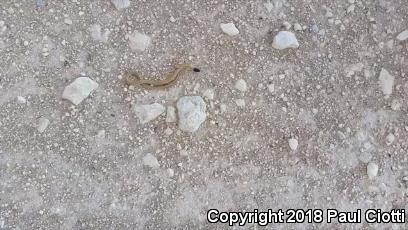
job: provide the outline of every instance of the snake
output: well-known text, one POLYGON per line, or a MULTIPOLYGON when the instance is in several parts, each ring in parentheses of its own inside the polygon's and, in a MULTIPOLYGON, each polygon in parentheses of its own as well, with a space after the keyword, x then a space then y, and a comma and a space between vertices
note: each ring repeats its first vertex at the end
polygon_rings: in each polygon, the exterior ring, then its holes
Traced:
POLYGON ((164 89, 172 86, 176 84, 181 75, 187 71, 201 72, 198 68, 193 68, 192 65, 188 64, 178 64, 175 69, 168 74, 167 74, 165 78, 160 80, 154 80, 142 79, 140 75, 138 73, 132 72, 126 75, 125 79, 127 84, 133 86, 139 86, 146 89, 150 90, 159 89, 164 89))

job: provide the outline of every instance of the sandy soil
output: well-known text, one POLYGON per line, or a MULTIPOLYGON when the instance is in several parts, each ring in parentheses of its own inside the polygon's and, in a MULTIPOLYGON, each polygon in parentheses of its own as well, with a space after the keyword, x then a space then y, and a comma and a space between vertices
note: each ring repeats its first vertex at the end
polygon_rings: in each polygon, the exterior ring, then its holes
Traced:
MULTIPOLYGON (((108 0, 48 0, 38 6, 34 0, 1 0, 0 7, 0 229, 223 229, 229 227, 224 224, 210 224, 206 221, 208 208, 231 211, 303 208, 336 208, 343 211, 377 208, 387 211, 394 209, 408 209, 408 40, 396 39, 401 32, 408 29, 408 2, 404 0, 278 0, 224 1, 208 0, 130 1, 130 6, 119 10, 108 0), (142 125, 132 108, 136 104, 158 103, 164 106, 176 106, 178 98, 188 95, 203 96, 206 106, 206 118, 197 131, 192 133, 180 130, 177 122, 168 122, 164 114, 142 125), (199 73, 188 72, 173 86, 165 90, 151 90, 125 85, 123 78, 128 71, 136 71, 148 79, 160 79, 178 63, 189 63, 200 69, 199 73), (83 75, 98 83, 98 88, 77 106, 61 97, 66 86, 83 75), (273 37, 281 30, 294 32, 300 47, 281 50, 272 48, 273 37), (150 38, 150 43, 145 50, 138 49, 131 41, 136 31, 150 38), (240 33, 232 37, 221 30, 220 24, 233 22, 240 33), (380 82, 380 71, 385 69, 395 81, 380 82), (238 79, 244 80, 247 87, 235 86, 238 79), (384 91, 384 84, 391 84, 391 93, 384 91), (289 146, 289 139, 297 140, 298 146, 289 146), (378 168, 378 172, 367 170, 368 164, 378 168)), ((407 224, 271 224, 268 229, 408 229, 407 224)), ((251 224, 239 228, 256 229, 257 225, 251 224)))

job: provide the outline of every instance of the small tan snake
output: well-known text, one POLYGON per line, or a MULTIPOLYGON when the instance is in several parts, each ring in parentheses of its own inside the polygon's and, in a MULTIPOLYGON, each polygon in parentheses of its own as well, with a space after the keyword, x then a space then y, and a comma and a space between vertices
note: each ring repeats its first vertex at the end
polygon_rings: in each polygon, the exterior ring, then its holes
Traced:
POLYGON ((195 72, 200 72, 200 70, 196 68, 193 68, 191 65, 187 64, 178 64, 180 65, 176 65, 176 69, 169 73, 164 79, 160 80, 153 80, 141 79, 140 75, 136 73, 129 73, 125 78, 127 84, 130 85, 135 86, 139 86, 149 90, 156 89, 164 89, 174 85, 177 81, 181 75, 181 74, 185 72, 185 71, 192 70, 195 72))

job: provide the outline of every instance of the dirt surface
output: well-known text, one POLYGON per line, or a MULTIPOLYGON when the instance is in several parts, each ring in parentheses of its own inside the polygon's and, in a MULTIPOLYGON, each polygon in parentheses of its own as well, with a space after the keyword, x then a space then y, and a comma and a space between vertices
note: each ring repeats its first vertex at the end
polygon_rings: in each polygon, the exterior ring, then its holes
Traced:
MULTIPOLYGON (((408 2, 404 0, 325 0, 219 1, 201 0, 141 1, 131 0, 129 7, 119 10, 108 0, 49 0, 37 6, 34 0, 1 0, 0 9, 0 229, 225 229, 227 224, 211 224, 207 222, 207 211, 213 207, 223 211, 243 211, 275 209, 321 209, 336 208, 343 211, 376 208, 386 211, 393 209, 408 209, 408 40, 402 41, 395 38, 408 27, 408 2), (165 113, 143 125, 131 107, 139 103, 158 103, 164 106, 176 106, 177 99, 186 95, 198 95, 205 99, 207 117, 197 131, 192 133, 180 130, 177 122, 167 122, 165 113), (147 90, 137 87, 128 87, 123 80, 125 72, 136 71, 148 79, 161 79, 179 63, 189 63, 200 69, 200 73, 190 72, 184 74, 174 86, 164 90, 147 90), (65 87, 82 75, 98 83, 98 88, 77 106, 62 98, 65 87), (272 48, 273 37, 281 30, 294 32, 300 47, 281 50, 272 48), (150 37, 150 45, 143 51, 130 42, 135 31, 150 37), (392 94, 384 93, 379 75, 383 68, 393 77, 392 94), (240 34, 231 36, 221 31, 220 24, 233 22, 240 34), (378 166, 378 173, 367 171, 367 164, 378 166), (235 85, 242 78, 247 87, 235 85), (289 144, 290 138, 298 142, 298 147, 289 144)), ((270 224, 268 229, 408 229, 408 224, 322 224, 270 224)), ((239 228, 256 229, 256 225, 250 224, 239 228)))

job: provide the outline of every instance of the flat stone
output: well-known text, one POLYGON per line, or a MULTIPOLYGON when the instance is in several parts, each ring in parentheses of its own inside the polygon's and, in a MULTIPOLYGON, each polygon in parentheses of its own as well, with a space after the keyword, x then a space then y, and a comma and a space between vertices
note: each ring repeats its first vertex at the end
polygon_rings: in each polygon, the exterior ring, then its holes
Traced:
POLYGON ((176 110, 175 107, 171 106, 168 106, 166 112, 166 122, 172 123, 170 122, 176 122, 177 120, 176 110))
POLYGON ((369 178, 369 179, 373 179, 377 176, 379 168, 379 166, 375 163, 372 162, 367 165, 367 174, 369 178))
POLYGON ((155 156, 150 153, 146 154, 143 158, 143 165, 147 166, 151 168, 159 168, 160 166, 160 164, 155 156))
POLYGON ((291 32, 287 31, 280 31, 274 38, 272 45, 272 47, 276 49, 281 50, 289 48, 298 48, 299 46, 298 40, 296 38, 295 34, 291 32))
POLYGON ((176 106, 178 111, 179 123, 178 125, 181 130, 188 132, 193 132, 197 131, 206 118, 206 105, 203 99, 199 96, 184 96, 179 99, 176 106))
POLYGON ((129 45, 132 50, 134 50, 142 52, 146 50, 151 44, 151 38, 147 35, 136 31, 129 35, 129 45))
POLYGON ((214 89, 207 89, 203 92, 203 96, 209 100, 213 100, 215 98, 215 94, 214 89))
POLYGON ((77 105, 79 104, 86 98, 95 90, 98 88, 98 83, 87 77, 80 77, 76 79, 75 79, 72 83, 65 87, 64 92, 63 90, 62 98, 70 101, 74 104, 77 105))
POLYGON ((165 107, 158 103, 153 103, 151 104, 135 104, 133 107, 133 109, 141 124, 144 124, 155 119, 163 113, 165 112, 165 107))
POLYGON ((43 133, 48 126, 50 122, 47 118, 42 118, 44 117, 40 118, 39 118, 37 126, 37 130, 39 133, 43 133))
POLYGON ((246 80, 240 79, 237 81, 236 82, 234 86, 235 88, 236 89, 240 91, 243 92, 247 91, 247 83, 244 81, 246 80))
POLYGON ((238 107, 243 108, 246 106, 245 100, 243 99, 236 99, 235 102, 238 107))
POLYGON ((379 84, 382 91, 385 95, 391 95, 393 90, 394 80, 394 78, 386 69, 382 68, 382 69, 379 76, 379 84))
POLYGON ((130 6, 130 1, 128 0, 111 0, 112 4, 114 5, 117 10, 121 10, 126 8, 130 6))
POLYGON ((221 30, 226 34, 230 36, 235 36, 239 34, 239 31, 233 23, 221 23, 220 26, 221 30))
POLYGON ((288 141, 289 146, 291 149, 291 150, 295 151, 298 147, 298 140, 294 138, 290 138, 288 141))
POLYGON ((404 41, 408 39, 408 30, 405 30, 403 31, 396 36, 397 40, 402 41, 404 41))

